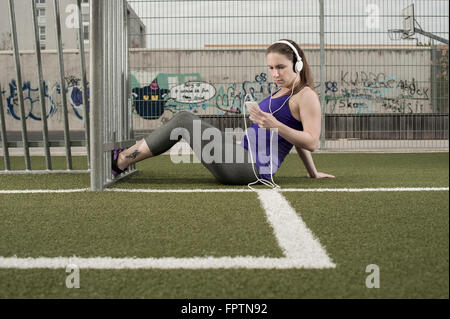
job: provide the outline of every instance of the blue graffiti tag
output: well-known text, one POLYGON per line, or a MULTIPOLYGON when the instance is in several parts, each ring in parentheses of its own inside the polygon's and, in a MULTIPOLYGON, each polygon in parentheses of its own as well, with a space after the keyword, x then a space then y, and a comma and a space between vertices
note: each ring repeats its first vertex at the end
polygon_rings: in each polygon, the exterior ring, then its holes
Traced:
MULTIPOLYGON (((22 90, 24 95, 24 102, 29 102, 30 106, 29 112, 25 116, 26 120, 29 117, 40 122, 41 118, 33 113, 33 109, 36 104, 34 103, 39 102, 39 97, 32 97, 32 93, 38 91, 38 89, 32 89, 29 80, 28 82, 24 82, 22 90)), ((14 119, 19 120, 21 119, 19 115, 16 114, 14 107, 18 106, 17 85, 14 79, 9 83, 9 95, 6 99, 7 103, 8 112, 14 119)), ((48 95, 48 85, 46 85, 44 80, 44 97, 49 100, 49 109, 46 115, 47 119, 51 117, 55 114, 57 109, 53 100, 51 96, 48 95)))

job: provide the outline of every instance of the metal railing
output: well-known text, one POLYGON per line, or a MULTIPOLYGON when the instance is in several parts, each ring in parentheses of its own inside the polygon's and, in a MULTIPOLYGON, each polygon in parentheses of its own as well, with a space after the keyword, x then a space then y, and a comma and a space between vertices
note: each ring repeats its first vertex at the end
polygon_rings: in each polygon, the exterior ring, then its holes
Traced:
MULTIPOLYGON (((50 141, 47 119, 46 94, 43 74, 42 59, 39 25, 42 21, 38 20, 35 0, 30 0, 26 2, 31 9, 31 13, 33 25, 34 43, 34 51, 36 58, 36 68, 40 107, 41 115, 40 119, 42 126, 42 136, 43 140, 38 142, 30 142, 28 138, 27 123, 28 116, 25 111, 25 106, 22 76, 23 72, 21 66, 19 46, 19 42, 17 31, 15 5, 18 3, 22 12, 26 1, 15 2, 14 0, 8 0, 11 36, 15 70, 16 70, 16 77, 15 81, 17 93, 13 100, 17 99, 18 106, 20 111, 21 133, 22 141, 18 142, 9 142, 6 127, 6 122, 3 105, 3 94, 0 86, 0 109, 2 149, 5 163, 5 169, 1 173, 10 173, 15 174, 24 172, 16 170, 11 170, 9 147, 15 147, 22 146, 26 172, 59 173, 63 171, 52 169, 51 156, 50 147, 64 147, 66 160, 66 172, 78 173, 79 172, 88 172, 85 170, 74 170, 72 164, 72 158, 71 147, 76 146, 87 146, 88 166, 89 168, 89 120, 87 88, 86 71, 84 51, 84 41, 82 31, 79 32, 79 52, 81 69, 82 85, 82 104, 85 105, 84 109, 83 118, 86 138, 85 143, 70 141, 68 113, 67 90, 65 84, 66 83, 64 65, 64 60, 59 2, 58 0, 53 0, 53 5, 55 16, 55 30, 57 51, 58 59, 57 63, 59 71, 59 88, 62 102, 64 139, 63 141, 50 141), (30 158, 30 147, 42 147, 45 156, 46 170, 42 171, 32 169, 30 158)), ((78 14, 79 19, 81 19, 81 0, 77 0, 78 14)))
MULTIPOLYGON (((91 190, 101 190, 115 182, 121 178, 113 178, 111 171, 111 151, 120 147, 127 147, 134 143, 131 118, 131 108, 129 104, 128 47, 128 30, 126 10, 126 1, 121 0, 113 1, 100 0, 91 2, 90 17, 91 24, 90 45, 91 49, 90 62, 91 102, 94 106, 91 111, 91 190)), ((135 172, 134 164, 120 177, 124 177, 135 172)))
MULTIPOLYGON (((314 85, 322 106, 322 135, 319 149, 324 151, 427 150, 448 151, 448 47, 418 34, 395 42, 389 36, 389 30, 401 28, 402 10, 410 1, 373 0, 370 4, 359 0, 337 1, 202 0, 184 1, 178 0, 90 1, 90 49, 89 58, 91 98, 89 102, 84 49, 84 30, 78 29, 78 49, 80 53, 82 105, 85 141, 72 141, 69 135, 71 122, 67 120, 68 102, 65 98, 67 76, 64 70, 64 58, 61 41, 65 33, 61 26, 58 0, 53 0, 55 15, 55 32, 59 85, 53 87, 55 92, 60 91, 64 139, 50 142, 48 133, 53 131, 46 121, 48 94, 43 76, 38 25, 34 1, 27 2, 33 13, 34 39, 41 118, 42 141, 28 140, 22 74, 14 7, 25 2, 8 0, 11 28, 12 57, 16 72, 14 86, 17 94, 6 97, 0 85, 1 140, 6 173, 11 173, 9 147, 22 147, 27 172, 32 172, 29 147, 43 147, 47 170, 52 172, 50 146, 64 146, 67 170, 73 172, 71 161, 71 146, 86 146, 91 173, 91 189, 102 189, 116 181, 111 175, 111 151, 118 147, 127 147, 135 142, 134 135, 146 133, 158 128, 179 111, 190 111, 221 128, 243 127, 241 113, 245 96, 249 93, 258 101, 276 89, 265 64, 265 48, 275 41, 284 38, 294 39, 304 50, 314 78, 314 85), (12 116, 20 123, 21 142, 8 142, 8 123, 12 116), (194 84, 201 88, 201 94, 190 93, 186 89, 194 84), (175 93, 182 90, 188 92, 183 96, 175 93)), ((448 38, 448 1, 440 0, 431 2, 416 0, 415 19, 422 27, 442 38, 448 38)), ((78 20, 82 22, 81 0, 76 1, 78 20)), ((134 165, 129 172, 135 172, 134 165)))

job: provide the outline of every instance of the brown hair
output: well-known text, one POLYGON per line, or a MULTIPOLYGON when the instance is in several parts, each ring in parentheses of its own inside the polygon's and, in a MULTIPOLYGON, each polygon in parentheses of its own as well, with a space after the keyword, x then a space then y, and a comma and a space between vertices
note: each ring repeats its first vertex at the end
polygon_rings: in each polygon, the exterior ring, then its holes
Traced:
MULTIPOLYGON (((300 73, 300 81, 297 80, 296 85, 294 89, 293 94, 297 93, 306 86, 309 86, 314 91, 314 87, 312 75, 310 68, 303 51, 294 41, 285 39, 279 41, 287 41, 293 45, 296 49, 303 62, 303 67, 300 73)), ((270 53, 278 53, 286 56, 289 60, 293 62, 293 67, 295 72, 295 65, 297 61, 297 58, 291 47, 286 44, 280 43, 274 43, 268 47, 266 51, 266 56, 270 53)))

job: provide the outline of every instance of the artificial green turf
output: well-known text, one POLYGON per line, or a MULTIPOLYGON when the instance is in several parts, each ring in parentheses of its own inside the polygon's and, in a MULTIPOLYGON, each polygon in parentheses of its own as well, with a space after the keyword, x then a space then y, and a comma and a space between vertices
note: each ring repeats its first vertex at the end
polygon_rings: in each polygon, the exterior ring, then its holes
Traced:
POLYGON ((80 270, 80 289, 69 289, 65 287, 66 273, 64 269, 54 270, 0 270, 0 297, 93 298, 289 298, 448 298, 449 277, 448 258, 449 249, 448 204, 448 191, 441 192, 355 193, 350 194, 320 193, 314 194, 284 193, 288 199, 337 265, 336 269, 260 270, 94 270, 80 270), (366 266, 370 264, 377 264, 380 269, 380 288, 368 289, 365 284, 367 275, 366 266))
POLYGON ((115 257, 165 257, 226 256, 257 256, 282 257, 282 252, 278 246, 258 200, 256 194, 232 193, 201 194, 197 193, 188 194, 184 193, 168 194, 93 192, 83 192, 64 194, 30 194, 0 195, 1 206, 0 211, 0 256, 37 257, 79 256, 84 257, 108 256, 115 257))
MULTIPOLYGON (((282 187, 286 188, 347 187, 357 188, 364 187, 419 187, 448 186, 448 171, 449 153, 421 153, 381 154, 377 153, 351 154, 320 153, 313 156, 316 166, 319 171, 335 175, 337 179, 324 179, 318 180, 307 178, 305 169, 297 154, 289 154, 275 176, 275 182, 282 187)), ((152 158, 137 164, 139 173, 115 185, 114 187, 127 188, 159 188, 163 189, 182 188, 213 188, 222 187, 235 188, 240 186, 224 186, 218 183, 212 176, 209 171, 200 164, 173 164, 168 155, 167 158, 159 157, 152 158)))
MULTIPOLYGON (((30 156, 30 165, 32 170, 46 170, 46 160, 44 156, 30 156)), ((23 156, 10 156, 10 170, 26 170, 25 160, 23 156)), ((88 168, 87 157, 85 156, 72 156, 72 169, 77 170, 85 170, 88 168)), ((64 156, 51 156, 51 165, 53 170, 66 170, 67 166, 66 157, 64 156)), ((4 170, 5 167, 4 162, 4 158, 0 155, 0 170, 4 170)))
MULTIPOLYGON (((322 270, 168 270, 81 270, 81 289, 67 289, 64 284, 67 274, 64 269, 56 270, 0 270, 0 297, 31 297, 144 298, 448 298, 449 279, 448 274, 449 233, 448 220, 448 191, 432 192, 324 193, 283 193, 327 251, 338 268, 322 270), (365 287, 366 267, 370 264, 377 264, 380 268, 380 289, 369 289, 365 287)), ((167 249, 186 257, 182 250, 187 248, 192 252, 192 246, 183 242, 178 235, 171 233, 176 239, 164 245, 164 249, 159 251, 164 256, 163 250, 167 249)), ((61 251, 67 251, 67 247, 63 247, 67 240, 62 240, 60 245, 33 244, 48 252, 52 248, 61 251)), ((221 251, 225 244, 216 239, 225 234, 209 223, 207 227, 220 234, 210 234, 221 251)), ((120 243, 113 241, 120 246, 116 249, 105 247, 121 256, 120 247, 126 247, 130 242, 120 243)), ((257 237, 269 235, 260 229, 265 229, 260 221, 257 237)), ((201 244, 210 254, 213 248, 197 237, 201 244)), ((241 227, 255 230, 253 219, 241 227)), ((232 250, 242 251, 246 249, 245 243, 241 243, 232 250)), ((164 227, 157 232, 164 235, 171 227, 164 227)), ((83 240, 68 233, 68 240, 83 240)), ((189 227, 198 227, 195 222, 187 220, 189 227)), ((89 231, 93 219, 89 219, 85 226, 89 231)), ((93 249, 84 244, 81 249, 88 252, 93 249)), ((26 245, 33 242, 26 242, 21 245, 22 252, 26 251, 26 245)), ((48 218, 40 223, 35 219, 34 224, 48 224, 48 218)), ((120 228, 114 216, 113 229, 120 228)), ((136 252, 134 248, 128 247, 130 255, 136 252)), ((236 218, 236 214, 229 214, 226 219, 236 218)), ((144 251, 143 243, 134 243, 144 251)), ((93 236, 87 235, 92 240, 99 240, 93 236)), ((23 218, 24 222, 30 223, 29 219, 23 218)), ((142 223, 148 226, 144 217, 142 223)), ((187 238, 193 234, 188 232, 187 238)))
MULTIPOLYGON (((0 174, 0 189, 16 190, 21 189, 62 189, 85 188, 90 187, 90 175, 87 171, 86 173, 48 173, 40 174, 0 174)), ((87 170, 87 158, 84 156, 72 156, 72 168, 75 170, 87 170)), ((45 157, 39 156, 31 156, 31 170, 46 170, 45 157)), ((66 157, 54 156, 52 159, 52 169, 57 170, 67 170, 66 157)), ((24 157, 10 156, 11 170, 25 170, 24 157)), ((0 156, 0 171, 4 170, 4 159, 0 156)))
MULTIPOLYGON (((275 176, 275 181, 282 187, 313 187, 415 187, 448 186, 448 153, 428 153, 376 154, 339 154, 323 153, 314 155, 317 170, 335 175, 337 179, 326 179, 318 180, 307 178, 303 165, 296 154, 289 154, 275 176)), ((213 188, 222 187, 235 188, 240 186, 224 186, 218 183, 212 176, 209 171, 200 164, 173 164, 168 156, 148 159, 137 164, 139 173, 118 183, 113 187, 128 188, 213 188)))
MULTIPOLYGON (((448 186, 449 180, 449 153, 346 153, 342 154, 330 153, 319 153, 313 155, 317 170, 335 175, 337 179, 323 179, 319 180, 307 178, 305 168, 296 154, 289 154, 275 176, 275 182, 284 188, 348 187, 352 188, 371 187, 439 187, 448 186)), ((211 174, 201 163, 184 163, 174 164, 169 156, 160 156, 137 163, 138 172, 116 183, 113 187, 120 188, 182 189, 189 188, 242 188, 247 186, 226 186, 217 182, 211 174)), ((90 174, 46 174, 44 175, 0 175, 0 189, 34 189, 83 188, 90 187, 90 174)), ((85 163, 85 157, 76 157, 77 166, 85 163)), ((61 157, 54 160, 64 165, 65 158, 61 157)), ((11 162, 22 161, 23 158, 14 157, 11 162)), ((0 156, 0 170, 3 169, 3 160, 0 156)))
POLYGON ((288 193, 283 194, 324 246, 338 267, 327 280, 329 289, 312 293, 312 297, 328 296, 351 297, 416 298, 449 298, 449 205, 448 190, 438 192, 378 192, 356 193, 288 193), (380 269, 380 289, 367 289, 364 284, 366 276, 365 270, 368 264, 377 264, 380 269))
MULTIPOLYGON (((449 298, 448 256, 449 250, 448 191, 432 192, 307 193, 283 193, 327 251, 337 268, 324 270, 223 270, 81 270, 81 289, 65 288, 66 269, 49 270, 0 269, 0 298, 95 298, 99 297, 138 298, 449 298), (377 264, 380 268, 380 289, 368 289, 365 285, 368 264, 377 264)), ((89 256, 163 256, 186 257, 194 256, 279 255, 279 250, 254 194, 248 193, 169 194, 125 193, 83 192, 72 194, 1 195, 0 256, 74 255, 89 256), (127 204, 142 212, 127 210, 127 204), (158 244, 147 247, 147 239, 158 244)), ((310 188, 405 187, 448 187, 448 153, 400 154, 313 154, 318 170, 337 175, 337 179, 317 180, 309 179, 296 154, 289 155, 274 179, 282 187, 310 188)), ((115 188, 236 188, 219 184, 201 164, 172 164, 169 157, 161 156, 138 163, 139 173, 116 183, 115 188)), ((89 174, 59 175, 0 175, 0 189, 65 188, 89 187, 89 174)))

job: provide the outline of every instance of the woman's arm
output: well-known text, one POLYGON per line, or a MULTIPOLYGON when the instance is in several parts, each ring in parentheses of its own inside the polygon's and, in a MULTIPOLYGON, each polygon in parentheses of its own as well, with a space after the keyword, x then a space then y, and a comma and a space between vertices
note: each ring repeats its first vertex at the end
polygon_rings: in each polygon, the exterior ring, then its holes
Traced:
POLYGON ((298 154, 302 161, 307 171, 308 175, 308 177, 315 177, 317 174, 317 170, 314 164, 311 153, 307 150, 300 148, 302 147, 295 146, 296 149, 298 154))
POLYGON ((336 178, 333 175, 320 172, 318 172, 315 166, 311 153, 311 152, 308 151, 297 146, 296 147, 297 152, 303 163, 307 171, 308 175, 308 177, 313 178, 336 178))
POLYGON ((312 91, 308 91, 303 94, 298 94, 292 97, 293 108, 298 110, 303 127, 303 131, 295 130, 280 122, 270 113, 266 113, 258 108, 249 108, 250 120, 256 123, 260 128, 278 128, 278 134, 284 138, 295 146, 299 155, 305 166, 309 177, 314 178, 334 178, 335 176, 317 171, 310 152, 315 150, 319 141, 321 129, 321 110, 320 103, 316 94, 312 91))
POLYGON ((312 91, 296 96, 291 97, 294 109, 298 109, 303 127, 303 131, 293 129, 278 121, 272 114, 264 112, 258 108, 249 108, 250 120, 256 123, 261 128, 278 128, 278 134, 297 147, 312 151, 316 149, 320 137, 321 125, 321 109, 319 101, 316 94, 312 91))

